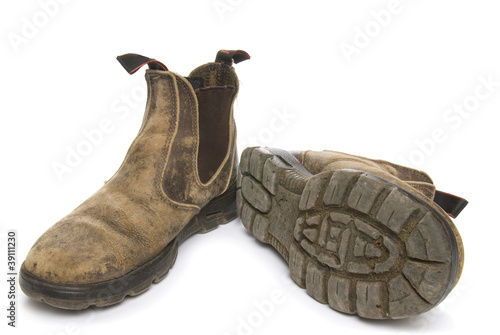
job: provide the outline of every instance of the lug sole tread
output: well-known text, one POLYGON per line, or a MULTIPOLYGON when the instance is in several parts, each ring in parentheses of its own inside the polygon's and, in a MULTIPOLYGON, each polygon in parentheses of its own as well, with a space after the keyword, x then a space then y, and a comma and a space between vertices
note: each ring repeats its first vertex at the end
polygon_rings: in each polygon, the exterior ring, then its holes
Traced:
POLYGON ((423 313, 440 303, 452 289, 458 269, 458 250, 454 236, 447 224, 447 218, 418 196, 386 180, 370 174, 354 170, 327 171, 313 176, 302 175, 292 166, 283 162, 269 150, 260 148, 249 148, 243 152, 241 161, 249 163, 239 169, 237 207, 245 228, 261 241, 271 245, 281 254, 288 263, 292 279, 312 297, 338 311, 372 319, 403 318, 423 313), (298 211, 287 210, 283 205, 287 201, 291 203, 288 208, 297 207, 298 211))

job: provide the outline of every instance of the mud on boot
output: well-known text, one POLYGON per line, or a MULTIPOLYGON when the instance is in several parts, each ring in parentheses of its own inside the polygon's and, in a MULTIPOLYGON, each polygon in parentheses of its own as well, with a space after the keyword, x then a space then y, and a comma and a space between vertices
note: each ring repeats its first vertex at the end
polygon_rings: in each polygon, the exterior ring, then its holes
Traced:
MULTIPOLYGON (((338 311, 372 319, 403 318, 426 312, 441 302, 453 288, 459 278, 463 262, 463 246, 458 232, 446 212, 432 200, 435 192, 432 182, 425 173, 386 162, 333 152, 306 152, 292 154, 283 150, 264 148, 248 148, 242 154, 238 176, 237 207, 243 224, 257 239, 274 247, 288 263, 292 279, 312 297, 338 311)), ((444 198, 439 203, 457 214, 467 203, 461 199, 438 192, 444 198)))
POLYGON ((220 50, 215 61, 198 67, 186 78, 168 70, 166 66, 156 60, 135 54, 125 54, 117 58, 130 75, 147 63, 146 79, 148 86, 148 97, 143 123, 120 168, 103 187, 73 211, 46 231, 35 243, 22 266, 20 274, 20 286, 29 297, 59 308, 70 309, 84 309, 90 306, 108 306, 122 301, 127 295, 134 296, 147 290, 151 284, 163 279, 175 262, 179 245, 192 234, 207 232, 237 217, 235 200, 237 159, 236 148, 236 127, 233 115, 233 103, 238 91, 239 83, 232 65, 250 58, 245 51, 220 50))

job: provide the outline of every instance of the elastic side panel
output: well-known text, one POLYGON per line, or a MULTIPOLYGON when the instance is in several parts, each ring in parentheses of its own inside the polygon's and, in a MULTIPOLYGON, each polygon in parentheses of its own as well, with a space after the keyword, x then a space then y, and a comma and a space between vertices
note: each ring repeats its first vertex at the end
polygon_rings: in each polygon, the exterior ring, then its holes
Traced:
POLYGON ((199 105, 199 129, 200 135, 198 157, 198 171, 201 182, 205 183, 210 180, 220 166, 227 153, 230 140, 230 129, 232 102, 236 91, 236 87, 214 87, 212 88, 202 89, 196 90, 196 93, 199 105))

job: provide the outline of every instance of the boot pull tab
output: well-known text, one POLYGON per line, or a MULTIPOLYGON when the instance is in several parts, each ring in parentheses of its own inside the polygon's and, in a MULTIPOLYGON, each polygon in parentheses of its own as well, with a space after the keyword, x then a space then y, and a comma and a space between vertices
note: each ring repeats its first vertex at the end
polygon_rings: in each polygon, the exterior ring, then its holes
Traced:
POLYGON ((250 59, 250 55, 246 52, 242 50, 220 50, 217 54, 215 61, 216 62, 224 64, 229 66, 233 66, 233 60, 235 65, 236 64, 246 60, 250 59))
POLYGON ((159 70, 168 71, 168 68, 162 63, 154 59, 150 58, 140 55, 132 53, 129 53, 121 55, 116 58, 129 74, 133 74, 143 66, 148 63, 149 68, 155 70, 159 70))
POLYGON ((468 201, 460 197, 450 194, 436 190, 434 198, 434 202, 440 206, 450 217, 455 218, 459 215, 462 210, 468 205, 468 201))

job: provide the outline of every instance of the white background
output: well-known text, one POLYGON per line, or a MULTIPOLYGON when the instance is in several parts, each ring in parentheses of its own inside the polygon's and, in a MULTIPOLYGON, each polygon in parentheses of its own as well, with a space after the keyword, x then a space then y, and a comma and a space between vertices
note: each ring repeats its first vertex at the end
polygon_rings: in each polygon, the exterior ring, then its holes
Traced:
MULTIPOLYGON (((6 254, 6 230, 17 229, 19 262, 23 260, 35 240, 48 228, 98 189, 117 169, 140 126, 146 100, 140 91, 144 81, 144 69, 129 77, 114 57, 131 51, 161 60, 173 71, 185 75, 199 65, 213 60, 218 49, 245 49, 253 59, 235 66, 242 85, 235 107, 239 136, 239 151, 250 145, 265 145, 288 149, 331 149, 400 163, 406 162, 429 173, 439 189, 465 197, 471 202, 456 222, 465 243, 466 260, 462 280, 442 304, 427 314, 400 321, 370 321, 338 313, 312 299, 289 279, 286 262, 270 247, 263 245, 246 232, 239 219, 205 235, 194 235, 181 246, 176 264, 167 277, 144 294, 109 308, 76 312, 59 310, 33 301, 18 291, 18 328, 13 331, 6 324, 7 284, 0 285, 1 329, 24 334, 85 334, 135 332, 182 334, 265 334, 290 333, 393 334, 479 332, 496 329, 499 296, 495 271, 498 260, 498 164, 500 88, 499 1, 379 1, 272 1, 257 0, 139 1, 65 1, 47 15, 37 0, 3 2, 0 12, 1 32, 0 117, 1 253, 6 254), (105 118, 113 122, 112 130, 60 181, 52 167, 55 161, 64 164, 68 151, 86 140, 83 132, 96 129, 105 118), (271 299, 274 293, 283 295, 270 314, 259 317, 255 303, 271 299), (461 116, 452 110, 466 104, 470 112, 461 116), (341 49, 349 45, 357 51, 348 58, 341 49), (481 84, 481 79, 494 82, 489 91, 481 84), (36 31, 25 27, 35 23, 36 31)), ((5 278, 7 264, 0 266, 5 278)))

